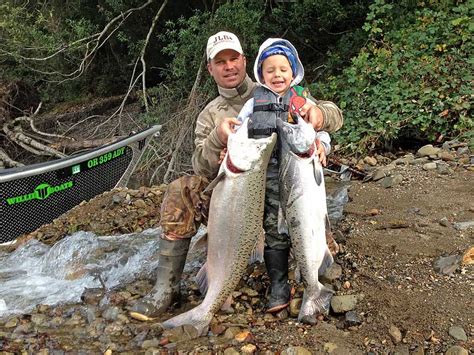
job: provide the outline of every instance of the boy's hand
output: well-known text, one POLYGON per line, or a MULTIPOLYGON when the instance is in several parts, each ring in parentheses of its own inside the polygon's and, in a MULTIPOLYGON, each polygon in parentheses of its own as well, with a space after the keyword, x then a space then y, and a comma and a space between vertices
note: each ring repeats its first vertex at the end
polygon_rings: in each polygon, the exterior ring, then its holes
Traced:
POLYGON ((233 117, 226 117, 217 128, 217 134, 220 141, 225 145, 227 145, 227 141, 230 134, 235 132, 235 125, 240 125, 241 123, 240 121, 233 117))
POLYGON ((321 130, 323 126, 324 122, 324 119, 322 111, 316 106, 309 103, 306 103, 300 110, 299 112, 301 116, 304 120, 312 125, 315 130, 321 130))
POLYGON ((227 148, 225 148, 221 150, 218 162, 218 164, 221 164, 223 161, 227 152, 227 148))
POLYGON ((322 166, 326 166, 327 164, 327 162, 325 150, 324 146, 319 139, 316 139, 315 141, 316 145, 316 149, 317 149, 316 153, 319 157, 320 163, 321 161, 322 166))

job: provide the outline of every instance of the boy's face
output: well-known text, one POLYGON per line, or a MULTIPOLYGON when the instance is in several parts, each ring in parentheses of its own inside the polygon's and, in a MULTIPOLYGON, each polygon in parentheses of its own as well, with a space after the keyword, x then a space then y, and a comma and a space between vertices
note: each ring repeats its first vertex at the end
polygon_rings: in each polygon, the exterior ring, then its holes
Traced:
POLYGON ((226 49, 221 51, 212 59, 208 62, 208 70, 216 82, 219 86, 228 89, 237 87, 242 83, 246 75, 246 61, 245 56, 232 49, 226 49))
POLYGON ((291 83, 293 79, 293 73, 289 62, 285 55, 272 55, 264 60, 262 64, 262 72, 263 80, 264 84, 276 93, 280 95, 284 95, 290 87, 291 83))

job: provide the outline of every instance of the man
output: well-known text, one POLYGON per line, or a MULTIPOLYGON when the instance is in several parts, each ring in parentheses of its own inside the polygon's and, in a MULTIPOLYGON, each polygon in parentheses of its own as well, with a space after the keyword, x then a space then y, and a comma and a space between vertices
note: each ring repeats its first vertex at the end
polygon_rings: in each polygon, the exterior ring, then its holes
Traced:
MULTIPOLYGON (((189 247, 191 237, 195 234, 200 224, 206 220, 209 197, 202 193, 210 179, 214 178, 218 171, 222 152, 226 147, 229 134, 233 132, 235 125, 240 124, 236 117, 247 100, 252 98, 256 85, 246 73, 246 58, 238 38, 232 33, 223 31, 209 37, 206 50, 208 62, 207 67, 210 74, 218 86, 219 96, 209 103, 198 116, 195 131, 195 151, 192 157, 193 168, 197 176, 185 176, 174 181, 169 185, 161 206, 161 224, 163 232, 160 241, 159 250, 160 256, 156 284, 150 293, 134 305, 133 310, 149 316, 156 316, 168 308, 179 293, 179 284, 189 247)), ((265 249, 267 267, 272 284, 271 304, 287 303, 289 296, 280 291, 287 288, 287 265, 271 262, 287 259, 288 249, 283 250, 273 249, 267 245, 265 249)), ((311 123, 315 129, 323 129, 334 132, 342 126, 342 113, 333 103, 318 101, 316 106, 312 106, 300 112, 301 116, 311 123)))

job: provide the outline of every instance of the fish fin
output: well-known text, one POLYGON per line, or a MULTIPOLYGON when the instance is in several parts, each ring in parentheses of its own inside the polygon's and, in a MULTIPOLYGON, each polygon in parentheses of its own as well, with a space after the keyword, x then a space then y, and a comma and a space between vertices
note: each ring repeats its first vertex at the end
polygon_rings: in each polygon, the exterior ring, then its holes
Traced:
POLYGON ((225 302, 222 305, 220 309, 222 310, 220 311, 228 312, 232 310, 232 305, 233 299, 232 295, 229 295, 225 302))
POLYGON ((212 180, 203 192, 204 193, 208 193, 212 191, 217 185, 225 176, 225 172, 223 169, 217 176, 214 180, 212 180))
POLYGON ((281 234, 289 234, 288 227, 285 216, 280 204, 278 211, 278 233, 281 234))
POLYGON ((334 260, 332 255, 328 247, 326 246, 324 255, 323 260, 320 267, 319 266, 318 273, 319 275, 323 275, 329 267, 333 264, 334 260))
POLYGON ((325 217, 325 230, 331 232, 329 233, 333 232, 331 231, 332 229, 330 220, 328 214, 326 214, 325 217))
POLYGON ((312 163, 314 168, 314 174, 315 180, 318 186, 319 186, 322 184, 323 180, 323 175, 322 170, 318 167, 319 163, 315 161, 315 159, 314 158, 312 163))
POLYGON ((265 233, 263 229, 263 227, 258 238, 254 249, 249 259, 249 264, 253 264, 255 262, 262 262, 264 261, 263 254, 264 256, 265 238, 265 233))
POLYGON ((188 253, 196 252, 198 250, 203 249, 207 247, 208 240, 208 236, 207 233, 204 233, 199 236, 200 237, 194 238, 192 240, 191 245, 188 253))
POLYGON ((295 281, 299 283, 302 282, 301 270, 299 266, 297 264, 294 271, 294 273, 295 281))
POLYGON ((309 290, 305 290, 303 297, 302 303, 298 317, 298 321, 305 323, 304 319, 311 319, 318 315, 323 314, 329 314, 330 304, 331 300, 335 292, 328 288, 319 282, 318 281, 320 291, 317 297, 312 297, 308 291, 309 290))
POLYGON ((197 283, 201 293, 204 295, 207 293, 208 287, 207 267, 207 263, 204 263, 200 270, 198 272, 195 278, 196 283, 197 283))

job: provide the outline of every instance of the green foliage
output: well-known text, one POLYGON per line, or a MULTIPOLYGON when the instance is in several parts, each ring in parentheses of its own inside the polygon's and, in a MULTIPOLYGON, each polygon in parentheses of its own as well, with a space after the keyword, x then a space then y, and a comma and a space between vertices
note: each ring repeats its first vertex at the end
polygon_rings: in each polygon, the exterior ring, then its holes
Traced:
MULTIPOLYGON (((171 58, 163 73, 164 85, 179 97, 185 93, 189 93, 193 85, 199 68, 205 59, 205 47, 209 36, 219 31, 226 30, 235 33, 240 39, 247 58, 247 72, 253 78, 253 63, 259 47, 267 37, 284 37, 293 42, 298 49, 307 69, 307 79, 312 80, 341 70, 342 64, 349 63, 349 59, 365 41, 366 35, 358 28, 362 26, 368 6, 364 1, 347 2, 324 0, 308 0, 284 3, 270 6, 268 2, 257 0, 244 0, 239 2, 225 1, 212 13, 204 11, 195 11, 191 17, 181 17, 176 20, 171 20, 166 23, 166 31, 158 37, 158 41, 166 44, 162 51, 171 58), (331 64, 321 66, 321 71, 310 69, 323 63, 327 51, 332 51, 331 64)), ((215 84, 209 74, 205 73, 199 87, 199 92, 208 97, 213 97, 217 94, 215 84)), ((160 95, 159 104, 163 105, 165 100, 160 95)))
POLYGON ((446 6, 446 2, 433 1, 418 4, 414 10, 412 4, 397 4, 382 0, 377 0, 371 6, 364 28, 369 34, 370 40, 340 76, 331 77, 325 85, 313 88, 323 97, 333 99, 344 110, 345 120, 344 126, 336 137, 347 151, 366 151, 402 137, 434 141, 438 138, 472 134, 473 124, 471 115, 472 99, 472 62, 473 45, 471 40, 473 31, 472 20, 473 7, 471 1, 458 1, 446 6))

